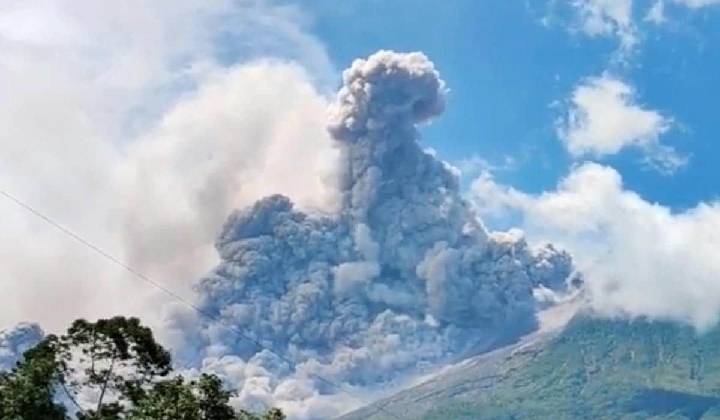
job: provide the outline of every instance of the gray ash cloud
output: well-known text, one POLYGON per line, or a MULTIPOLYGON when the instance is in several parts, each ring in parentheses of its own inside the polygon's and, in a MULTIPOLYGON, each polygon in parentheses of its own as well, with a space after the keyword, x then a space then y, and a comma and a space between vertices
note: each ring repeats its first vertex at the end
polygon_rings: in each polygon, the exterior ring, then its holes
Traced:
POLYGON ((535 328, 538 304, 532 292, 536 287, 563 292, 574 271, 570 255, 549 245, 533 250, 518 232, 489 233, 459 190, 458 172, 418 144, 418 127, 444 111, 447 91, 434 66, 423 54, 381 51, 364 60, 356 60, 343 76, 344 82, 330 111, 328 128, 341 152, 339 180, 341 203, 338 213, 330 215, 307 214, 295 208, 289 198, 274 194, 230 215, 215 244, 222 262, 196 285, 202 308, 216 315, 221 321, 200 320, 178 309, 171 321, 180 362, 191 369, 200 367, 217 372, 239 389, 237 402, 250 408, 278 404, 295 418, 328 418, 359 404, 345 395, 345 391, 361 392, 438 363, 501 340, 510 339, 535 328), (235 334, 224 325, 233 325, 268 348, 294 363, 289 363, 235 334), (318 379, 317 374, 347 388, 339 390, 318 379))
POLYGON ((21 323, 11 328, 0 331, 0 371, 4 371, 9 370, 21 359, 24 352, 34 346, 42 340, 44 336, 44 332, 37 324, 29 323, 21 323))

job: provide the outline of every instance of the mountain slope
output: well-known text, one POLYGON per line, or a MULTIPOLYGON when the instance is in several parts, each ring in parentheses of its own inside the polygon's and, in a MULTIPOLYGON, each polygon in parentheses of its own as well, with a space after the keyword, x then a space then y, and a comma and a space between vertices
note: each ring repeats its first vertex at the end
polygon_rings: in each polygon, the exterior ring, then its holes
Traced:
POLYGON ((531 340, 471 359, 453 367, 425 383, 346 416, 342 419, 391 419, 387 412, 411 419, 720 419, 720 328, 699 335, 691 328, 663 322, 599 320, 578 316, 560 333, 535 337, 531 340))

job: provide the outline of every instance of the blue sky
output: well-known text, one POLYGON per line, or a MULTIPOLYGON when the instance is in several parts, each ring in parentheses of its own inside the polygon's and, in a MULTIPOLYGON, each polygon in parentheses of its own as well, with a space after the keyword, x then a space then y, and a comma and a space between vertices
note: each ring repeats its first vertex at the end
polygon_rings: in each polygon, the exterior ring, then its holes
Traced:
POLYGON ((340 69, 353 59, 383 48, 402 51, 421 50, 433 60, 451 90, 448 109, 442 118, 424 131, 424 141, 448 160, 457 161, 476 155, 500 167, 509 155, 516 160, 515 166, 495 171, 495 178, 525 191, 536 192, 551 188, 572 164, 592 157, 573 159, 566 152, 555 131, 555 123, 562 113, 562 103, 585 78, 609 73, 635 88, 635 102, 646 108, 656 110, 673 121, 671 129, 662 135, 660 141, 690 158, 688 164, 669 175, 652 170, 642 163, 642 152, 631 148, 601 159, 622 172, 625 185, 648 199, 679 210, 693 206, 699 201, 715 198, 720 159, 715 140, 718 134, 716 108, 710 103, 720 92, 717 76, 720 70, 720 7, 691 8, 673 4, 665 5, 666 22, 656 24, 642 20, 653 4, 649 2, 636 2, 633 7, 638 40, 630 53, 620 53, 618 36, 591 36, 581 31, 577 10, 565 4, 545 4, 539 1, 456 1, 448 2, 399 0, 364 2, 309 1, 302 4, 313 20, 312 30, 326 46, 331 59, 340 69))

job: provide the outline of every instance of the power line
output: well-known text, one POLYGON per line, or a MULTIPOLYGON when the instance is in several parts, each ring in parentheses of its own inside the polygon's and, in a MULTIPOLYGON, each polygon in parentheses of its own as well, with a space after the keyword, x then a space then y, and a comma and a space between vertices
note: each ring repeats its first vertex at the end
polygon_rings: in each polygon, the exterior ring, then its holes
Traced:
MULTIPOLYGON (((25 202, 5 191, 0 189, 0 194, 19 207, 25 210, 96 253, 102 257, 163 292, 175 300, 192 309, 202 316, 220 323, 243 339, 250 342, 260 349, 267 350, 294 368, 296 364, 288 358, 267 347, 256 339, 249 336, 235 326, 228 323, 223 319, 201 308, 177 293, 159 283, 92 243, 25 202)), ((311 373, 309 374, 321 382, 345 393, 364 405, 370 405, 367 401, 347 391, 340 385, 317 374, 311 373)), ((398 420, 403 420, 403 418, 386 410, 382 405, 376 405, 377 410, 398 420)))

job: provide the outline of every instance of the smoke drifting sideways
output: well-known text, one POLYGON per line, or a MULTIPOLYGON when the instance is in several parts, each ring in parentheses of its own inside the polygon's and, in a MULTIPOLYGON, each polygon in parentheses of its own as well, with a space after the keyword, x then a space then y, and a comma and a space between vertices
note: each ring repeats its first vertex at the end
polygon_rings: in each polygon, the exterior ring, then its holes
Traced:
POLYGON ((563 292, 575 281, 571 256, 548 245, 532 249, 518 231, 490 234, 460 192, 457 171, 419 146, 418 127, 444 112, 447 91, 434 66, 423 54, 381 51, 363 60, 357 60, 343 74, 343 85, 330 109, 328 128, 340 151, 340 210, 331 215, 301 213, 286 196, 272 195, 230 215, 215 243, 222 262, 196 285, 201 308, 218 317, 210 322, 180 305, 171 309, 165 333, 180 365, 190 372, 196 369, 212 370, 238 389, 236 404, 256 410, 276 404, 294 419, 329 418, 361 404, 348 395, 390 386, 405 374, 416 372, 471 351, 480 351, 536 328, 537 290, 563 292), (230 324, 272 352, 232 332, 230 324), (343 387, 337 390, 317 375, 343 387))
POLYGON ((0 332, 0 372, 10 370, 22 356, 24 352, 34 346, 44 338, 44 331, 36 324, 30 323, 21 323, 11 328, 0 332))

